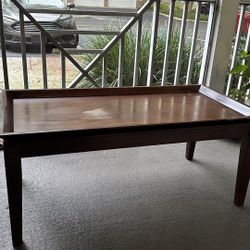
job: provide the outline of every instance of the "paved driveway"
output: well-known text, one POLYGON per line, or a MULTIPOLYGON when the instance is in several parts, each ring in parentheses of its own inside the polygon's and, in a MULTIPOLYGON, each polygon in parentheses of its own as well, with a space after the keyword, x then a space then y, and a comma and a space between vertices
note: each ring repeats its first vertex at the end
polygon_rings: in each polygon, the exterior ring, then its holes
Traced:
MULTIPOLYGON (((119 30, 122 27, 129 21, 130 17, 113 17, 93 16, 77 16, 75 17, 78 29, 91 30, 102 30, 109 27, 115 30, 119 30)), ((206 22, 201 22, 199 28, 198 39, 203 42, 205 38, 206 26, 206 22)), ((163 31, 167 30, 168 17, 161 14, 159 24, 159 29, 163 31)), ((152 18, 152 12, 147 12, 144 17, 144 28, 151 28, 152 18)), ((191 39, 193 30, 193 21, 188 21, 187 25, 186 36, 187 39, 191 39)), ((80 36, 79 46, 84 47, 88 41, 90 36, 80 36)), ((16 53, 15 51, 8 51, 8 57, 17 57, 21 56, 20 53, 16 53)), ((175 29, 180 29, 180 24, 181 24, 180 20, 175 20, 174 25, 175 29)), ((30 56, 40 56, 38 53, 34 53, 30 56)))

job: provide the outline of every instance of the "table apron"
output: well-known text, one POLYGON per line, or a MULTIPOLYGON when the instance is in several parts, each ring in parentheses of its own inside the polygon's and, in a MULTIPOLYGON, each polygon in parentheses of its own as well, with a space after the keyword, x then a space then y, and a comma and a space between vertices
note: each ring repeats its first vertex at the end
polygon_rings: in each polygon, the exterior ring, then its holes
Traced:
MULTIPOLYGON (((19 137, 16 141, 13 137, 11 142, 20 147, 20 157, 28 157, 48 155, 82 152, 102 150, 153 145, 172 143, 177 143, 208 140, 221 139, 230 139, 241 138, 249 136, 249 125, 245 124, 237 124, 235 125, 214 126, 204 127, 186 128, 154 130, 148 130, 125 132, 115 132, 87 135, 89 134, 79 134, 75 133, 70 135, 66 134, 56 135, 50 134, 42 136, 40 135, 27 136, 19 137)), ((6 146, 9 145, 7 141, 6 146)))

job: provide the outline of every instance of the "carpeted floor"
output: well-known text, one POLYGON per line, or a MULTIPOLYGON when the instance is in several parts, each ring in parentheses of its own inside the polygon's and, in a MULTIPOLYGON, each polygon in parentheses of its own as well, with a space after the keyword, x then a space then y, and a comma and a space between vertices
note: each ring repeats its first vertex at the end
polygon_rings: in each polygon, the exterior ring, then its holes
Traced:
MULTIPOLYGON (((184 159, 185 144, 125 149, 46 157, 27 159, 23 160, 23 205, 24 237, 25 245, 19 249, 52 250, 75 250, 79 249, 90 250, 108 249, 113 250, 166 250, 204 250, 208 249, 229 250, 250 250, 250 191, 247 196, 244 209, 237 208, 233 204, 233 197, 239 149, 239 144, 231 141, 212 141, 198 143, 194 162, 189 162, 184 159)), ((11 242, 3 158, 0 154, 0 249, 5 250, 12 249, 11 242)))

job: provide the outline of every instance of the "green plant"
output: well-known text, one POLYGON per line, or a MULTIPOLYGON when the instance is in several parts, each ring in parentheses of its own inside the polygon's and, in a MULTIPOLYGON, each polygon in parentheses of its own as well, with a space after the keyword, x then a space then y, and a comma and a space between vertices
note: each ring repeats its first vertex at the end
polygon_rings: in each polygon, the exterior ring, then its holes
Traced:
MULTIPOLYGON (((132 30, 126 34, 125 39, 124 64, 124 69, 123 86, 131 86, 133 81, 133 73, 135 49, 136 35, 132 30)), ((150 48, 150 39, 151 35, 150 31, 144 30, 143 32, 142 39, 141 54, 139 64, 139 85, 146 85, 149 54, 150 48)), ((155 54, 153 79, 154 85, 158 85, 162 78, 162 74, 164 58, 165 46, 166 32, 160 31, 158 35, 158 39, 155 54)), ((110 86, 116 86, 117 82, 118 74, 119 44, 109 51, 107 58, 107 84, 110 86)), ((174 79, 179 39, 179 31, 175 30, 172 34, 170 42, 168 72, 167 82, 173 83, 174 79)), ((185 83, 191 45, 187 41, 183 47, 183 53, 181 65, 180 83, 185 83)), ((97 49, 104 48, 106 45, 113 37, 101 35, 99 36, 95 36, 91 38, 88 44, 88 48, 97 49)), ((200 45, 197 45, 194 61, 194 66, 193 70, 192 83, 197 83, 199 75, 200 64, 202 56, 202 49, 200 45)), ((91 76, 101 85, 102 69, 102 65, 100 62, 91 72, 91 76)), ((94 56, 90 54, 82 56, 82 63, 87 64, 93 60, 94 56)), ((85 81, 81 87, 86 87, 85 81)), ((88 87, 92 87, 89 84, 88 87)))
POLYGON ((239 62, 233 69, 229 71, 229 73, 238 78, 242 77, 242 83, 240 87, 241 88, 235 87, 233 87, 230 92, 230 97, 240 102, 244 103, 246 99, 249 95, 248 96, 247 91, 250 87, 250 81, 249 83, 250 75, 250 53, 248 52, 242 51, 239 56, 239 60, 241 61, 240 65, 239 62), (244 63, 241 62, 244 60, 244 63))

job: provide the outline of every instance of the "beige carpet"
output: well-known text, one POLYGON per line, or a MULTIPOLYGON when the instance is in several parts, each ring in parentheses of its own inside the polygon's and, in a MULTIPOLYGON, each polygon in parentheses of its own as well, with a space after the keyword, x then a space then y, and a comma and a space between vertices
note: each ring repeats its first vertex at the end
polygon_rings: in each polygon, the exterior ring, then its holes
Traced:
MULTIPOLYGON (((162 249, 177 250, 183 249, 194 250, 216 249, 221 250, 250 250, 250 192, 248 193, 244 209, 236 208, 233 204, 233 197, 238 157, 239 143, 228 141, 213 141, 198 143, 194 162, 187 162, 184 157, 185 145, 183 144, 95 152, 28 159, 23 160, 23 198, 24 236, 25 246, 19 249, 52 250, 72 250, 76 249, 93 250, 105 249, 120 250, 158 250, 162 249)), ((3 159, 1 154, 0 162, 0 250, 12 249, 11 243, 3 159)))

